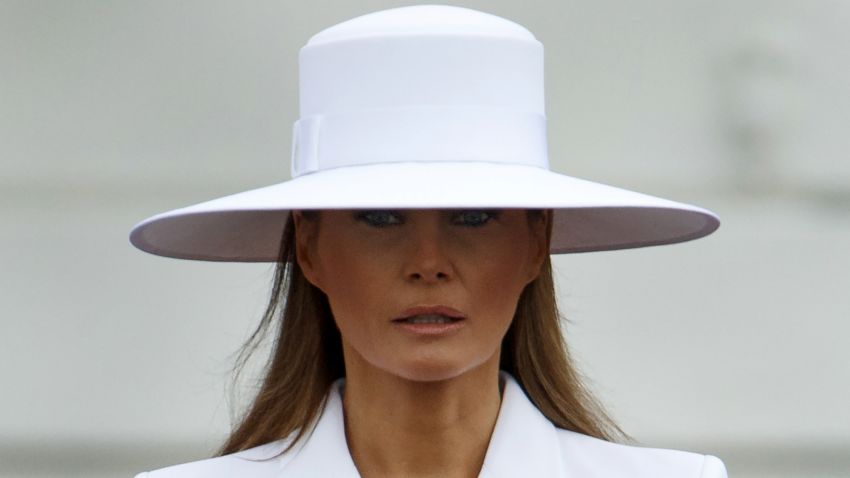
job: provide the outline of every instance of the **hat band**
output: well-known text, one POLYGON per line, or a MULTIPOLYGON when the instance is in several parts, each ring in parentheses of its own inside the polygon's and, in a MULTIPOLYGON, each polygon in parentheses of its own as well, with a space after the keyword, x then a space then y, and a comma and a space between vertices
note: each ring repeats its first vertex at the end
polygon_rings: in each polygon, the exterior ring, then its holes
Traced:
POLYGON ((500 108, 472 107, 425 107, 364 110, 304 117, 293 123, 292 178, 313 172, 337 167, 396 162, 479 161, 516 164, 548 168, 545 116, 540 113, 518 111, 500 108))

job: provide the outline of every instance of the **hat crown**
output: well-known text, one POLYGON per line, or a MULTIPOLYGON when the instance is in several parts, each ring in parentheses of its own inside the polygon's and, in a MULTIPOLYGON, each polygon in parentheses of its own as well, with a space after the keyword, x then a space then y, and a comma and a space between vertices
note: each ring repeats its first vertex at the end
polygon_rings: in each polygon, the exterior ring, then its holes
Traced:
POLYGON ((386 162, 482 161, 517 164, 548 168, 543 89, 543 47, 526 28, 506 19, 466 8, 437 5, 420 5, 375 12, 334 25, 313 36, 299 52, 300 118, 293 127, 292 177, 331 168, 386 162))
POLYGON ((452 35, 486 35, 506 37, 527 40, 536 40, 532 32, 517 23, 495 15, 467 8, 447 5, 417 5, 390 9, 359 16, 327 28, 312 36, 307 44, 314 45, 336 41, 379 35, 406 35, 429 34, 452 35))

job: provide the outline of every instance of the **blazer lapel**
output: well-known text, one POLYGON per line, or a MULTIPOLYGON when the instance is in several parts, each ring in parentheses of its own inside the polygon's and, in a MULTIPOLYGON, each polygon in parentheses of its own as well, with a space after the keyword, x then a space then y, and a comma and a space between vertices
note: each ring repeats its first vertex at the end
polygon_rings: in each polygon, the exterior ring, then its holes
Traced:
POLYGON ((327 402, 310 436, 306 437, 299 449, 295 452, 290 460, 281 463, 282 477, 311 477, 356 478, 360 477, 351 457, 347 444, 345 434, 343 409, 340 391, 340 386, 344 383, 344 379, 339 379, 332 384, 327 402))
POLYGON ((528 476, 537 478, 560 477, 565 476, 556 428, 536 407, 528 398, 516 380, 508 372, 501 371, 500 375, 505 382, 500 410, 479 477, 484 478, 511 478, 521 476, 528 476))
MULTIPOLYGON (((479 477, 484 478, 515 478, 519 476, 532 476, 536 478, 560 477, 564 476, 558 437, 554 426, 530 401, 514 378, 502 370, 499 374, 505 384, 499 413, 479 477)), ((345 379, 339 379, 332 385, 327 403, 310 435, 288 455, 292 457, 281 462, 281 476, 307 477, 359 478, 359 474, 350 455, 345 436, 343 410, 340 389, 345 379)))

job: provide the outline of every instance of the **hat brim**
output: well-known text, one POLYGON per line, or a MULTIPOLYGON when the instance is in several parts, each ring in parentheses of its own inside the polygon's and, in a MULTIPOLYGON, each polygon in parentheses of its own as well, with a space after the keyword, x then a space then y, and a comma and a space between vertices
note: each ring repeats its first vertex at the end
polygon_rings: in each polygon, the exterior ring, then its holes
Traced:
POLYGON ((542 168, 509 164, 474 162, 423 163, 408 162, 342 167, 305 175, 277 184, 235 194, 155 215, 135 225, 130 234, 131 244, 146 252, 167 257, 208 261, 267 262, 277 261, 283 227, 291 210, 303 209, 501 208, 527 208, 554 209, 554 217, 550 252, 554 254, 623 249, 684 242, 708 235, 719 227, 719 216, 706 209, 549 171, 542 168))

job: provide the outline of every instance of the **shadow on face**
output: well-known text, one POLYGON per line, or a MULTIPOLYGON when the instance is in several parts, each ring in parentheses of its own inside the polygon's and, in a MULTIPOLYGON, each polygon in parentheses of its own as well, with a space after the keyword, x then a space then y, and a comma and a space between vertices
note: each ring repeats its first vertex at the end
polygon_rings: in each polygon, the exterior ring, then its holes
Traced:
POLYGON ((450 377, 488 361, 497 361, 500 343, 514 315, 519 297, 525 286, 535 278, 548 254, 551 212, 520 209, 403 209, 399 210, 333 210, 292 212, 296 230, 296 255, 305 277, 325 294, 342 337, 347 374, 355 370, 377 369, 410 379, 431 380, 450 377), (418 333, 400 325, 397 319, 410 309, 423 306, 448 308, 463 315, 462 326, 444 335, 418 333))

